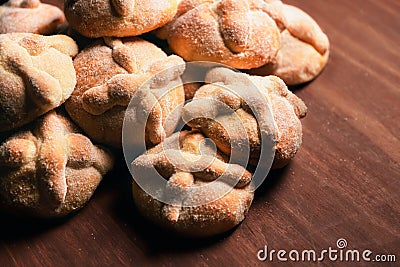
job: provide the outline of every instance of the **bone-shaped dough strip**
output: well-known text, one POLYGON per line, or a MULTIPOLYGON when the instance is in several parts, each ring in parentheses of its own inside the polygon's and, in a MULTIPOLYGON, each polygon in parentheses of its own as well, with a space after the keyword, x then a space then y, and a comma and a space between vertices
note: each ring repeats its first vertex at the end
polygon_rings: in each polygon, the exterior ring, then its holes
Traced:
POLYGON ((177 203, 173 205, 168 204, 163 206, 162 212, 163 216, 165 216, 168 220, 173 221, 178 221, 181 209, 181 204, 184 200, 186 196, 185 189, 189 188, 193 185, 194 181, 194 177, 191 173, 181 172, 177 172, 172 175, 168 181, 166 189, 164 194, 171 200, 177 203))
POLYGON ((248 13, 250 12, 249 5, 247 1, 237 0, 225 0, 217 3, 217 15, 218 13, 220 31, 224 38, 225 45, 233 52, 236 53, 244 52, 247 47, 247 43, 249 38, 251 38, 251 26, 249 23, 248 13))
POLYGON ((134 95, 140 90, 146 90, 150 87, 161 86, 176 79, 183 74, 185 67, 183 60, 176 56, 171 56, 166 59, 153 64, 149 71, 143 74, 120 74, 113 77, 104 84, 92 88, 86 91, 82 96, 83 108, 88 112, 94 115, 99 115, 109 110, 115 106, 128 106, 129 103, 134 95))
POLYGON ((249 40, 256 37, 252 36, 253 31, 251 21, 251 16, 250 12, 261 11, 265 13, 274 20, 279 28, 283 29, 284 18, 281 6, 282 4, 276 3, 268 4, 263 1, 255 0, 242 1, 240 0, 220 0, 213 3, 217 6, 213 8, 216 12, 218 19, 219 30, 223 38, 225 45, 233 54, 246 53, 246 49, 248 49, 248 44, 249 40))
POLYGON ((37 171, 39 178, 40 191, 47 199, 50 205, 57 207, 64 202, 67 192, 67 184, 65 174, 68 157, 66 151, 68 151, 68 146, 66 136, 66 127, 60 123, 58 118, 53 114, 49 115, 44 118, 40 132, 40 138, 42 142, 37 166, 38 170, 37 171))
POLYGON ((286 18, 283 12, 283 3, 280 1, 268 1, 262 0, 264 1, 249 1, 250 7, 253 10, 261 10, 266 13, 274 20, 278 27, 281 31, 285 28, 286 20, 286 18))
POLYGON ((286 98, 293 107, 297 117, 301 118, 306 116, 307 111, 307 107, 304 102, 289 90, 283 80, 276 76, 272 76, 264 77, 256 76, 252 76, 252 80, 257 83, 260 88, 267 91, 272 97, 275 95, 280 96, 286 98))
POLYGON ((222 88, 228 88, 224 90, 232 91, 241 101, 241 108, 242 108, 251 112, 258 111, 259 116, 256 118, 259 120, 259 124, 270 128, 272 122, 268 122, 266 114, 270 112, 267 105, 271 106, 271 101, 268 94, 263 94, 262 91, 266 83, 270 83, 274 85, 278 84, 282 94, 287 94, 288 91, 285 85, 281 82, 279 78, 269 77, 261 77, 260 80, 243 73, 239 73, 227 68, 218 67, 213 69, 208 72, 205 79, 207 83, 211 83, 222 84, 222 88), (283 91, 285 87, 286 91, 284 93, 283 91), (247 109, 250 106, 252 110, 247 109))
POLYGON ((34 8, 38 7, 41 3, 40 0, 11 0, 8 2, 8 6, 12 7, 29 8, 34 8))
POLYGON ((104 41, 106 45, 113 49, 112 50, 112 56, 115 62, 119 64, 121 66, 129 73, 138 73, 138 67, 137 65, 135 53, 132 52, 130 48, 123 43, 121 39, 109 37, 103 37, 104 41))
POLYGON ((257 1, 251 0, 249 1, 235 0, 216 1, 216 9, 219 20, 220 33, 223 35, 225 44, 232 52, 236 53, 245 52, 249 38, 254 38, 251 36, 252 32, 252 26, 250 22, 250 11, 261 11, 269 15, 276 23, 279 28, 283 30, 286 21, 283 12, 283 6, 281 2, 267 3, 263 1, 257 1))
POLYGON ((111 2, 116 11, 122 16, 127 16, 131 15, 134 11, 135 5, 135 0, 111 0, 111 2))
POLYGON ((137 104, 137 108, 143 115, 138 119, 145 123, 147 118, 147 124, 153 134, 149 136, 151 142, 158 143, 162 141, 166 136, 163 126, 162 109, 155 96, 151 93, 149 88, 143 86, 148 79, 147 75, 120 74, 115 76, 104 85, 92 88, 84 93, 82 99, 83 108, 88 112, 94 115, 100 115, 118 105, 121 106, 128 106, 131 100, 137 104), (131 99, 135 96, 135 100, 131 99))
POLYGON ((206 96, 216 99, 216 101, 209 101, 204 97, 208 94, 202 90, 209 91, 210 85, 203 86, 199 91, 201 92, 199 99, 196 94, 193 104, 189 103, 184 108, 184 113, 183 117, 186 122, 188 122, 187 118, 203 118, 205 113, 209 118, 213 118, 220 114, 221 108, 218 108, 218 102, 222 102, 227 105, 235 108, 235 110, 239 109, 237 101, 241 100, 240 107, 254 115, 253 113, 256 112, 255 116, 259 125, 261 133, 274 138, 275 140, 276 124, 272 119, 270 106, 271 104, 268 94, 262 94, 258 85, 252 82, 249 77, 244 74, 238 73, 226 68, 214 68, 206 76, 206 81, 210 83, 218 82, 218 83, 222 82, 223 86, 221 85, 219 90, 215 90, 206 96), (195 106, 197 101, 204 102, 210 102, 207 106, 207 110, 203 110, 195 106), (228 91, 225 95, 221 91, 228 91), (236 101, 232 103, 228 103, 231 101, 236 101), (236 98, 232 96, 237 96, 236 98))
POLYGON ((113 77, 104 84, 92 88, 88 90, 83 94, 82 99, 83 108, 88 112, 94 115, 99 115, 109 110, 115 106, 128 106, 129 102, 139 89, 147 90, 144 87, 149 79, 150 78, 148 74, 141 75, 131 74, 118 74, 113 77))
POLYGON ((176 80, 184 73, 185 69, 185 63, 182 58, 175 55, 170 55, 166 59, 159 61, 155 62, 150 68, 148 72, 152 75, 152 81, 151 88, 157 88, 168 85, 169 82, 176 80))
POLYGON ((142 75, 126 74, 121 74, 115 76, 104 84, 90 89, 85 92, 82 97, 82 107, 88 112, 94 115, 100 115, 118 105, 125 107, 129 105, 130 101, 134 101, 139 112, 135 114, 142 114, 138 119, 144 123, 147 121, 147 126, 152 134, 149 137, 150 141, 154 143, 159 143, 165 138, 166 134, 163 127, 162 109, 156 97, 150 91, 148 81, 150 77, 146 74, 142 75))
POLYGON ((27 137, 22 135, 20 139, 12 139, 6 142, 0 146, 0 166, 13 167, 20 167, 31 162, 36 159, 37 153, 37 149, 36 145, 34 141, 26 138, 27 137))
POLYGON ((156 96, 152 93, 150 89, 146 88, 142 88, 142 89, 137 91, 137 92, 132 100, 131 109, 132 107, 136 108, 137 121, 146 124, 146 129, 149 134, 149 139, 153 144, 157 144, 162 141, 163 141, 166 135, 163 125, 163 113, 162 108, 156 96))
POLYGON ((196 178, 209 182, 217 179, 223 175, 225 182, 237 182, 236 187, 241 188, 247 185, 251 182, 251 174, 244 168, 238 165, 226 163, 210 155, 202 155, 201 158, 191 153, 174 150, 166 150, 160 153, 144 155, 138 158, 134 163, 139 165, 140 164, 146 166, 153 166, 157 169, 164 169, 164 168, 177 170, 182 169, 193 173, 196 178), (169 160, 171 159, 179 159, 179 166, 173 165, 175 164, 169 160))
POLYGON ((329 42, 328 38, 322 31, 318 24, 306 13, 300 9, 296 7, 288 5, 284 5, 284 9, 283 10, 286 18, 286 27, 291 34, 297 38, 303 41, 312 45, 321 55, 325 54, 329 47, 329 42))
POLYGON ((92 145, 90 139, 80 134, 72 133, 67 136, 68 150, 68 161, 67 166, 76 169, 83 169, 88 168, 93 166, 95 168, 103 175, 112 167, 104 163, 111 162, 106 159, 110 157, 104 151, 99 148, 92 145))

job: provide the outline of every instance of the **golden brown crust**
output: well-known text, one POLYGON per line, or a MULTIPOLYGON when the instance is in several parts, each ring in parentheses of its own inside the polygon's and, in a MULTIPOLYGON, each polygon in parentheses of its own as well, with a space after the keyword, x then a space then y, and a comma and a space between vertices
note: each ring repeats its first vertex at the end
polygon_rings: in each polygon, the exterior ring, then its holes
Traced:
POLYGON ((281 34, 281 47, 279 52, 275 61, 258 69, 252 70, 249 73, 257 75, 275 75, 283 79, 287 84, 292 85, 304 83, 314 79, 323 69, 327 63, 329 55, 329 41, 327 37, 322 31, 318 25, 308 14, 296 7, 288 5, 283 5, 283 13, 286 19, 285 29, 281 34))
POLYGON ((102 178, 113 167, 113 160, 110 154, 104 150, 92 144, 88 138, 80 134, 76 127, 65 117, 52 111, 36 121, 24 130, 16 133, 0 145, 0 200, 5 208, 21 215, 29 214, 42 217, 56 217, 63 216, 83 207, 92 195, 102 178))
POLYGON ((277 2, 269 4, 261 0, 189 0, 182 0, 179 5, 177 17, 158 32, 158 36, 167 40, 173 51, 188 61, 211 61, 221 63, 235 68, 244 69, 257 68, 270 62, 275 58, 280 46, 280 36, 278 26, 282 24, 281 3, 277 2))
MULTIPOLYGON (((167 181, 166 188, 161 188, 162 192, 174 200, 172 204, 164 204, 147 193, 134 181, 133 186, 133 196, 137 207, 143 215, 164 227, 171 229, 178 233, 189 236, 208 236, 222 233, 231 229, 240 223, 245 217, 253 199, 254 193, 251 184, 251 174, 242 167, 232 164, 228 164, 225 157, 219 152, 215 155, 211 153, 212 149, 203 143, 205 137, 197 131, 176 133, 157 146, 135 160, 132 164, 145 172, 148 167, 155 167, 167 181), (196 163, 203 160, 212 163, 200 171, 189 171, 196 163), (223 173, 227 174, 228 179, 239 180, 238 184, 234 186, 221 180, 216 181, 223 173), (170 146, 176 139, 180 140, 179 147, 175 148, 170 146), (179 167, 170 160, 179 160, 182 156, 187 162, 179 161, 179 167), (202 205, 192 206, 188 203, 204 201, 202 205), (225 195, 221 194, 230 188, 232 189, 225 195), (199 159, 201 143, 202 147, 201 159, 199 159), (211 202, 207 199, 216 199, 211 202), (187 171, 179 170, 182 168, 187 171)), ((148 177, 137 177, 137 179, 151 179, 148 177)))
POLYGON ((155 29, 162 26, 171 20, 177 12, 177 0, 104 0, 93 1, 81 0, 67 0, 65 3, 65 14, 71 27, 84 36, 93 38, 109 36, 122 37, 136 36, 155 29))
MULTIPOLYGON (((66 109, 74 121, 94 140, 120 148, 122 144, 122 129, 125 111, 133 96, 139 110, 130 115, 130 121, 138 124, 144 120, 145 113, 149 112, 149 118, 146 129, 146 142, 150 144, 157 144, 173 132, 178 122, 180 114, 179 110, 184 102, 184 92, 180 77, 185 68, 183 60, 177 56, 167 56, 163 51, 147 41, 137 38, 118 39, 106 38, 104 42, 98 41, 83 51, 75 58, 74 63, 77 74, 77 86, 71 97, 66 103, 66 109), (178 108, 178 112, 171 116, 171 112, 178 108)), ((139 139, 139 133, 135 133, 134 139, 139 139)))
POLYGON ((201 101, 197 101, 187 104, 183 110, 183 119, 192 127, 201 130, 205 135, 213 140, 221 151, 230 156, 232 142, 243 143, 248 140, 250 147, 250 164, 256 164, 259 157, 261 148, 260 131, 267 133, 275 144, 275 159, 273 167, 277 168, 284 167, 294 156, 302 143, 302 128, 299 118, 305 116, 307 108, 303 102, 287 89, 283 81, 275 76, 262 77, 233 72, 232 70, 221 68, 215 68, 207 74, 206 79, 207 85, 203 86, 196 92, 194 100, 213 99, 230 107, 230 112, 221 112, 216 106, 210 105, 210 101, 205 101, 203 106, 201 101), (258 90, 265 99, 258 103, 259 98, 251 90, 258 90), (259 114, 255 117, 249 106, 254 107, 259 114), (270 112, 272 112, 273 122, 268 120, 270 112), (248 103, 243 99, 249 99, 253 102, 252 98, 255 98, 253 103, 248 103), (239 118, 240 125, 236 125, 235 117, 239 118), (239 131, 240 127, 244 127, 245 132, 239 131), (203 119, 207 116, 214 119, 203 119), (193 120, 190 118, 199 118, 193 120))
POLYGON ((33 120, 39 116, 61 105, 71 94, 74 89, 76 82, 76 77, 74 68, 71 57, 75 56, 78 52, 78 47, 72 39, 64 35, 44 36, 27 33, 12 33, 0 35, 0 131, 7 131, 21 126, 33 120))
POLYGON ((9 1, 0 6, 0 34, 8 33, 23 32, 25 33, 50 34, 55 32, 56 28, 65 22, 64 13, 58 8, 54 6, 46 4, 42 4, 39 0, 9 0, 9 1))

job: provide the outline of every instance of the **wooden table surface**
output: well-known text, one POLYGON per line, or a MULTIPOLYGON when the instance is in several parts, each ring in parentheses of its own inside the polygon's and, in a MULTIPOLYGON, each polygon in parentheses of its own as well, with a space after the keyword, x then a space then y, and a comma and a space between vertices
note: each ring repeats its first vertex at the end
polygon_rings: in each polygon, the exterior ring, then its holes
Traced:
MULTIPOLYGON (((313 249, 318 251, 330 247, 336 248, 336 241, 340 238, 346 239, 349 249, 369 249, 375 254, 397 254, 397 265, 400 261, 400 59, 400 0, 317 0, 311 1, 287 0, 286 3, 296 5, 312 15, 328 35, 331 42, 331 55, 329 64, 320 77, 295 91, 310 108, 306 118, 302 120, 304 133, 303 145, 293 162, 285 169, 271 173, 266 183, 256 193, 255 201, 245 221, 234 231, 211 239, 201 240, 190 240, 180 239, 161 231, 147 222, 137 214, 130 196, 130 177, 122 162, 104 181, 89 204, 75 216, 56 222, 45 222, 23 221, 0 214, 0 266, 136 266, 159 265, 169 266, 268 265, 257 260, 257 252, 266 245, 271 249, 313 249)), ((324 264, 332 264, 325 259, 324 264)))

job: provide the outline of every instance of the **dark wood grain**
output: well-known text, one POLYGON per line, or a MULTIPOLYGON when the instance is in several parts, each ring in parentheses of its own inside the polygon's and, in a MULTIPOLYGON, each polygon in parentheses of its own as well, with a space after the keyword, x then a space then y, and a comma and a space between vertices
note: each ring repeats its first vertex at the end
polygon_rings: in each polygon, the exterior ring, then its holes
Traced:
POLYGON ((286 2, 298 6, 313 16, 329 36, 331 43, 331 55, 329 64, 323 73, 314 81, 297 89, 295 93, 304 100, 309 108, 308 116, 303 120, 304 138, 303 146, 291 164, 285 169, 271 173, 265 185, 257 191, 255 200, 246 220, 232 232, 207 240, 188 240, 176 238, 152 226, 137 214, 130 196, 130 178, 122 163, 106 178, 87 207, 74 216, 58 222, 41 222, 23 221, 0 214, 0 266, 133 266, 156 265, 171 266, 268 265, 257 260, 257 251, 266 245, 275 249, 321 249, 336 246, 336 239, 343 238, 347 239, 350 248, 369 249, 376 253, 397 253, 397 265, 400 260, 400 122, 400 2, 396 0, 316 0, 312 1, 288 0, 286 2))

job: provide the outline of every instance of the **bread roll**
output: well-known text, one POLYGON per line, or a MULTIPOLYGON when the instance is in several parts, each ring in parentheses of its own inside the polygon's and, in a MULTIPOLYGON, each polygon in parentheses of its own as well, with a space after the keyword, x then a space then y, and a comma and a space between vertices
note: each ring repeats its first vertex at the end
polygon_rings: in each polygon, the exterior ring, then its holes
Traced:
POLYGON ((177 15, 173 20, 158 32, 159 37, 167 40, 173 51, 188 61, 210 61, 224 64, 239 69, 248 69, 260 67, 274 60, 280 47, 280 40, 279 27, 282 23, 281 2, 266 3, 262 0, 182 0, 179 5, 177 15))
POLYGON ((201 131, 215 142, 217 146, 224 154, 231 155, 231 143, 245 144, 247 139, 250 147, 249 163, 255 165, 257 164, 261 149, 261 131, 274 142, 275 158, 272 168, 279 168, 285 166, 294 157, 302 142, 302 127, 299 118, 305 117, 307 109, 303 101, 289 91, 283 81, 275 76, 262 77, 233 72, 232 70, 224 68, 213 68, 206 76, 206 84, 197 91, 193 100, 198 100, 185 105, 183 112, 183 119, 190 126, 201 131), (229 107, 228 111, 219 108, 217 103, 222 103, 229 107), (202 100, 212 99, 216 101, 213 106, 210 101, 197 101, 202 100), (236 117, 240 119, 239 125, 234 121, 236 117), (258 116, 254 116, 254 111, 258 112, 258 116), (252 103, 247 103, 246 97, 252 103), (241 126, 245 131, 239 131, 241 126), (251 105, 255 110, 250 109, 251 105))
POLYGON ((113 166, 112 156, 106 151, 92 144, 89 139, 81 134, 77 128, 64 116, 52 111, 16 133, 0 144, 0 207, 22 216, 28 215, 47 218, 64 216, 81 208, 85 205, 92 195, 102 178, 113 166))
POLYGON ((91 1, 83 0, 65 0, 65 14, 70 25, 74 29, 84 36, 92 38, 101 37, 127 37, 136 36, 150 31, 162 26, 171 20, 177 12, 177 0, 104 0, 91 1))
POLYGON ((65 22, 65 17, 63 12, 55 6, 40 3, 40 0, 9 0, 9 1, 0 6, 0 34, 20 32, 41 34, 45 35, 54 33, 58 27, 65 22))
POLYGON ((227 231, 238 225, 245 218, 254 197, 254 191, 251 184, 251 173, 242 167, 234 164, 229 164, 226 157, 219 152, 215 152, 205 141, 205 137, 197 131, 184 131, 173 135, 157 146, 135 160, 132 165, 136 168, 138 177, 134 177, 133 188, 133 197, 138 210, 146 217, 156 223, 181 235, 201 237, 219 234, 227 231), (156 190, 169 199, 170 203, 164 203, 159 200, 151 193, 144 191, 137 182, 152 182, 149 169, 154 167, 167 181, 165 187, 156 190), (199 170, 195 169, 203 160, 211 162, 203 169, 199 170), (218 179, 224 172, 226 176, 225 180, 218 179), (179 146, 173 146, 174 142, 179 146))
POLYGON ((75 42, 70 38, 64 35, 44 36, 28 33, 10 33, 0 35, 0 131, 6 131, 14 129, 34 120, 41 115, 63 104, 71 94, 76 84, 76 76, 73 64, 72 59, 78 52, 78 48, 75 42))
POLYGON ((145 139, 147 144, 154 145, 159 143, 173 132, 180 118, 182 106, 184 102, 184 93, 180 76, 185 70, 184 60, 177 56, 168 56, 160 49, 153 44, 139 38, 118 39, 114 38, 105 38, 105 41, 98 41, 84 50, 75 58, 74 63, 77 75, 77 86, 71 97, 65 104, 67 111, 75 122, 92 138, 98 142, 111 145, 118 148, 122 147, 122 130, 125 113, 132 98, 136 101, 135 109, 130 109, 129 118, 130 123, 137 131, 132 134, 132 139, 141 141, 145 139), (144 136, 144 129, 139 126, 146 122, 146 132, 144 136))

